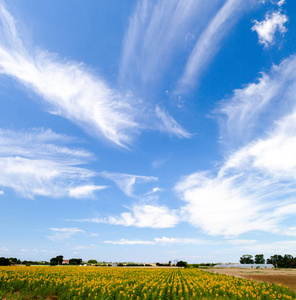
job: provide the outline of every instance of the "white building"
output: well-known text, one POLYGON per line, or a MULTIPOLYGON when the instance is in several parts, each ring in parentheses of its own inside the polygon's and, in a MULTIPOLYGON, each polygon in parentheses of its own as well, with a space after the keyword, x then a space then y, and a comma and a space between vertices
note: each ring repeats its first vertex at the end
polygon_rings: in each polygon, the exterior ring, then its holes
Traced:
POLYGON ((215 268, 246 268, 263 269, 267 268, 270 269, 275 267, 271 264, 243 264, 234 263, 230 264, 223 264, 215 265, 215 268))

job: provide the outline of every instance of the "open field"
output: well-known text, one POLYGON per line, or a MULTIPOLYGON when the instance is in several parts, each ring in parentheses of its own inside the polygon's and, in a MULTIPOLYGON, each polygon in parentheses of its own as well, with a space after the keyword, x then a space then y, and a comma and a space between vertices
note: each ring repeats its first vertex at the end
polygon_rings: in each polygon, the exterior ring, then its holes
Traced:
POLYGON ((296 294, 288 288, 266 283, 259 283, 245 279, 207 272, 196 269, 175 269, 165 268, 157 269, 129 268, 77 267, 0 267, 0 299, 44 299, 48 300, 59 299, 63 300, 98 299, 112 300, 123 299, 143 300, 141 299, 156 300, 227 299, 296 299, 296 294))
POLYGON ((296 292, 296 269, 250 269, 228 268, 224 268, 218 269, 214 268, 206 270, 206 271, 233 276, 237 276, 243 278, 264 282, 278 284, 289 287, 291 289, 296 292))

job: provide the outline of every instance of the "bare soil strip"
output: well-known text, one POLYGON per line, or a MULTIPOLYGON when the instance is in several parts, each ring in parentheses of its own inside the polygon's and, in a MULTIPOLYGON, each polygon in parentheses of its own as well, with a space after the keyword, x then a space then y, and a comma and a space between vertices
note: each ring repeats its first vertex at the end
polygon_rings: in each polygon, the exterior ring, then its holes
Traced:
POLYGON ((277 284, 285 286, 296 292, 296 269, 250 269, 228 268, 224 268, 218 269, 208 269, 204 271, 206 271, 233 276, 249 279, 261 282, 265 282, 277 284))

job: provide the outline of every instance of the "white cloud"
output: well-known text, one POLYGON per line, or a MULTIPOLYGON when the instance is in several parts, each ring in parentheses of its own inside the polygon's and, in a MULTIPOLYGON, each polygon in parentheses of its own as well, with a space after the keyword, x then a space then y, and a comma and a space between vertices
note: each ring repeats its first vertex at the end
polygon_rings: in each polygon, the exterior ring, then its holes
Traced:
POLYGON ((75 123, 93 135, 103 137, 118 145, 123 146, 131 141, 131 135, 137 131, 138 125, 134 118, 135 114, 134 109, 131 105, 131 99, 124 95, 122 95, 108 86, 102 79, 94 75, 90 72, 81 64, 73 62, 62 62, 56 56, 40 50, 36 50, 31 54, 25 49, 17 35, 14 19, 1 2, 0 11, 0 16, 6 40, 0 40, 0 72, 13 78, 19 81, 44 99, 45 103, 50 105, 52 113, 57 114, 75 123))
POLYGON ((227 34, 236 21, 240 16, 243 10, 252 7, 252 1, 233 0, 209 2, 198 0, 188 0, 182 1, 174 0, 146 1, 139 1, 132 17, 125 37, 120 72, 120 78, 123 83, 131 82, 133 87, 136 84, 147 85, 152 82, 156 83, 163 71, 166 69, 173 58, 179 59, 182 55, 180 53, 187 55, 189 47, 194 43, 194 39, 198 38, 190 54, 183 74, 176 88, 176 92, 182 92, 195 83, 198 77, 209 63, 218 50, 222 40, 227 34), (188 46, 188 39, 189 34, 192 40, 188 46), (225 4, 219 9, 220 3, 225 4))
POLYGON ((150 195, 161 191, 164 190, 158 187, 153 188, 151 191, 150 191, 146 193, 146 195, 150 195))
POLYGON ((169 157, 165 157, 167 158, 159 158, 154 160, 151 164, 153 168, 159 168, 169 160, 169 157))
POLYGON ((98 237, 100 235, 97 233, 92 233, 91 232, 90 237, 98 237))
POLYGON ((296 64, 296 56, 291 56, 280 64, 272 67, 271 71, 263 73, 256 83, 252 83, 241 89, 234 91, 234 95, 229 100, 221 102, 219 111, 223 116, 220 121, 222 142, 238 145, 240 143, 248 142, 257 137, 259 132, 261 133, 266 131, 266 129, 272 126, 275 120, 289 113, 295 106, 296 101, 295 94, 296 76, 295 72, 296 64))
MULTIPOLYGON (((220 10, 217 13, 203 32, 198 39, 187 61, 184 72, 179 80, 176 90, 177 92, 181 92, 194 85, 197 79, 213 57, 217 52, 221 42, 240 15, 244 7, 244 1, 239 0, 227 0, 220 10)), ((249 5, 251 5, 249 1, 245 1, 249 5)))
POLYGON ((79 245, 72 248, 75 250, 80 250, 93 249, 97 247, 94 245, 85 246, 83 245, 79 245))
POLYGON ((224 174, 232 168, 241 169, 251 167, 254 171, 258 170, 278 180, 296 180, 296 160, 295 156, 296 150, 295 121, 296 123, 296 111, 277 122, 274 130, 270 132, 266 138, 258 140, 243 148, 231 155, 225 165, 221 170, 221 174, 224 174))
POLYGON ((265 230, 270 231, 274 230, 274 225, 268 216, 263 213, 265 208, 258 200, 248 193, 249 183, 244 181, 245 178, 240 179, 239 175, 229 176, 225 178, 211 178, 207 173, 195 173, 185 178, 177 184, 176 189, 180 196, 188 204, 182 208, 183 215, 183 219, 195 226, 202 229, 206 233, 212 235, 236 236, 245 232, 256 230, 265 230))
POLYGON ((260 243, 252 245, 245 245, 245 246, 241 248, 241 250, 256 253, 264 253, 269 256, 269 255, 280 254, 282 255, 287 254, 293 254, 293 250, 292 252, 291 249, 295 249, 296 245, 296 241, 294 240, 290 240, 292 241, 283 241, 267 243, 260 243))
POLYGON ((105 178, 109 179, 115 182, 118 187, 128 196, 134 196, 134 187, 136 184, 140 184, 147 183, 152 181, 156 181, 159 179, 158 178, 151 176, 144 176, 128 174, 121 173, 109 172, 104 171, 100 173, 101 176, 105 178))
POLYGON ((236 245, 246 245, 255 244, 259 241, 255 240, 241 239, 237 239, 233 240, 227 240, 226 242, 227 244, 236 245))
POLYGON ((203 19, 198 17, 211 10, 203 1, 191 0, 180 1, 176 0, 172 0, 150 1, 146 0, 139 1, 132 17, 131 17, 129 26, 124 41, 120 73, 121 82, 127 82, 132 81, 132 83, 140 81, 142 85, 152 81, 156 81, 158 77, 167 66, 174 55, 181 50, 187 33, 192 31, 196 32, 196 22, 201 24, 203 19))
POLYGON ((41 158, 46 158, 53 157, 57 159, 65 160, 66 155, 71 159, 75 158, 77 162, 85 159, 92 158, 93 154, 81 149, 64 147, 63 144, 73 142, 77 142, 72 138, 62 134, 58 134, 49 129, 35 128, 25 131, 24 130, 20 131, 6 130, 0 128, 0 142, 1 144, 0 155, 7 155, 8 152, 12 156, 19 156, 17 155, 25 156, 29 158, 34 158, 37 156, 41 158), (33 147, 34 151, 31 151, 33 147))
POLYGON ((199 239, 185 238, 170 238, 163 236, 165 237, 160 238, 156 238, 154 239, 156 243, 165 244, 193 244, 201 245, 208 244, 213 244, 213 242, 211 241, 203 240, 199 239))
POLYGON ((0 195, 3 195, 4 193, 4 191, 0 191, 0 195))
POLYGON ((52 197, 72 196, 77 198, 80 197, 91 196, 94 191, 103 189, 103 187, 87 184, 95 174, 95 172, 77 166, 81 164, 85 164, 92 155, 84 150, 66 147, 63 144, 72 140, 68 137, 63 135, 58 135, 50 130, 36 129, 25 132, 19 132, 0 129, 0 141, 1 145, 0 154, 0 186, 11 188, 24 197, 32 198, 37 195, 52 197))
POLYGON ((277 31, 281 34, 284 35, 287 30, 284 24, 288 21, 288 17, 280 12, 279 10, 278 12, 274 12, 271 14, 267 14, 265 19, 266 20, 259 22, 255 20, 255 24, 252 28, 252 31, 256 31, 258 35, 259 39, 259 43, 264 45, 264 47, 268 47, 274 43, 275 35, 277 31))
POLYGON ((267 2, 270 2, 274 5, 278 5, 280 7, 284 5, 285 3, 286 5, 286 1, 284 0, 278 0, 280 1, 276 0, 260 0, 261 3, 264 4, 267 2))
POLYGON ((296 227, 287 227, 289 228, 282 229, 280 232, 280 234, 287 236, 295 236, 296 238, 296 227))
POLYGON ((153 228, 168 228, 173 227, 179 223, 179 217, 176 211, 170 210, 164 206, 142 205, 134 205, 130 210, 132 212, 125 212, 118 216, 110 216, 107 218, 95 218, 76 220, 74 221, 82 222, 101 223, 105 223, 113 225, 129 226, 133 226, 141 228, 146 228, 144 227, 153 228))
POLYGON ((76 124, 93 136, 103 138, 110 142, 122 147, 128 147, 132 142, 135 136, 143 129, 158 129, 153 127, 150 118, 156 119, 155 114, 151 115, 143 112, 147 105, 135 97, 130 93, 122 93, 118 90, 109 86, 103 79, 86 68, 83 64, 72 61, 66 61, 61 59, 56 55, 37 49, 30 51, 25 48, 18 36, 15 21, 6 9, 2 0, 0 6, 0 19, 2 23, 0 30, 2 34, 0 41, 0 73, 8 76, 18 81, 41 97, 48 110, 52 113, 63 117, 76 124))
POLYGON ((147 241, 135 240, 131 240, 121 239, 118 241, 104 241, 104 243, 109 244, 126 245, 150 245, 155 243, 152 241, 147 241))
POLYGON ((295 73, 296 57, 291 57, 283 62, 278 66, 274 66, 270 74, 264 74, 262 80, 256 84, 251 84, 242 90, 236 91, 235 96, 226 104, 222 103, 222 110, 226 111, 228 117, 226 121, 229 133, 244 135, 245 131, 244 127, 252 125, 262 134, 260 138, 253 134, 252 141, 241 148, 238 143, 216 172, 197 172, 182 179, 176 186, 176 190, 186 203, 182 210, 184 220, 212 235, 237 236, 248 231, 264 231, 281 234, 285 219, 296 215, 296 208, 294 197, 296 190, 296 162, 294 153, 296 153, 296 137, 295 133, 296 115, 296 78, 295 73), (258 126, 257 120, 261 118, 265 121, 258 126), (269 116, 265 119, 264 113, 269 116))
POLYGON ((105 186, 98 186, 90 185, 86 185, 84 186, 79 186, 69 190, 69 196, 75 198, 89 198, 93 197, 93 192, 96 191, 100 191, 109 187, 105 186))
POLYGON ((85 232, 86 231, 76 228, 48 228, 52 231, 53 235, 47 236, 46 237, 52 241, 55 242, 62 242, 68 239, 70 239, 77 234, 84 234, 85 232))
POLYGON ((123 213, 118 217, 108 217, 108 223, 116 225, 131 226, 139 227, 141 228, 145 227, 154 228, 168 228, 173 227, 179 222, 179 218, 175 211, 170 211, 167 207, 163 206, 141 205, 136 205, 131 208, 132 212, 123 213))
POLYGON ((281 7, 281 6, 285 4, 287 2, 285 0, 282 0, 278 1, 277 5, 281 7))
POLYGON ((158 126, 159 130, 162 131, 166 132, 170 134, 173 134, 180 138, 190 138, 192 135, 182 128, 169 114, 166 110, 162 109, 158 106, 156 106, 156 114, 157 116, 161 121, 158 126))
POLYGON ((280 135, 274 132, 271 137, 264 140, 260 140, 239 150, 229 157, 216 176, 205 173, 195 173, 183 179, 176 187, 181 197, 187 204, 182 210, 185 220, 209 234, 214 235, 236 236, 249 231, 264 231, 276 233, 280 233, 282 228, 281 221, 287 217, 296 214, 296 206, 293 201, 293 195, 296 190, 296 179, 295 175, 296 165, 293 154, 290 160, 290 153, 295 153, 296 145, 294 136, 280 135))
POLYGON ((11 251, 7 248, 8 247, 3 246, 1 247, 0 248, 0 253, 7 253, 11 251))
POLYGON ((214 244, 212 243, 214 242, 197 239, 183 238, 173 238, 164 237, 160 238, 155 238, 151 241, 147 240, 133 240, 121 239, 118 241, 105 241, 103 242, 108 244, 129 245, 154 245, 159 244, 163 245, 167 244, 171 245, 172 244, 196 244, 200 245, 205 244, 214 244))

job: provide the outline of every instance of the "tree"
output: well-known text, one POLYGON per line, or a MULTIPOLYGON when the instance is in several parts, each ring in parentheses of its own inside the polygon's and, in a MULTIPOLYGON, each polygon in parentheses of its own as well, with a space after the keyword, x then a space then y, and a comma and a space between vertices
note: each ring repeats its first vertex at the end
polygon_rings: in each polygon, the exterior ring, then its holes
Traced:
POLYGON ((255 264, 265 264, 265 262, 264 255, 262 254, 256 254, 255 257, 255 264))
POLYGON ((240 263, 243 264, 252 264, 254 263, 253 256, 248 254, 245 255, 244 254, 241 258, 240 256, 240 263))
POLYGON ((0 266, 6 266, 11 265, 11 264, 8 258, 2 257, 0 257, 0 266))
POLYGON ((295 267, 295 262, 293 256, 288 254, 285 254, 283 258, 282 265, 280 267, 286 268, 290 268, 295 267))
POLYGON ((97 264, 97 260, 93 259, 90 260, 86 263, 91 264, 97 264))
POLYGON ((183 261, 178 261, 176 265, 178 267, 182 267, 186 268, 187 266, 187 262, 183 261))
POLYGON ((283 259, 285 259, 280 255, 274 254, 276 255, 271 256, 267 261, 267 263, 272 264, 273 264, 275 268, 282 267, 283 263, 283 259))
POLYGON ((78 258, 73 258, 69 260, 69 264, 72 265, 80 265, 82 263, 82 259, 81 258, 77 259, 78 258))
POLYGON ((62 265, 63 260, 63 256, 61 255, 57 256, 55 258, 51 258, 50 261, 50 265, 62 265))

